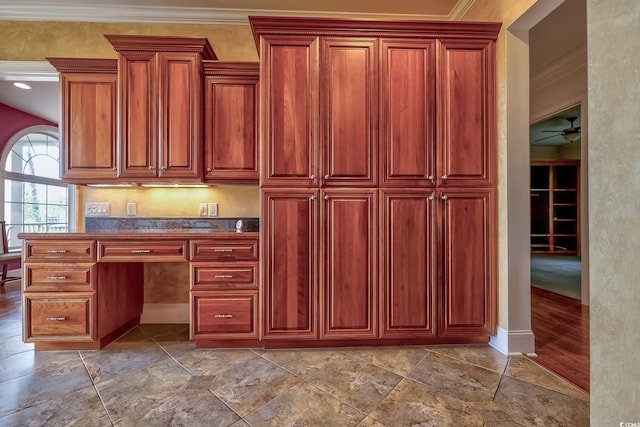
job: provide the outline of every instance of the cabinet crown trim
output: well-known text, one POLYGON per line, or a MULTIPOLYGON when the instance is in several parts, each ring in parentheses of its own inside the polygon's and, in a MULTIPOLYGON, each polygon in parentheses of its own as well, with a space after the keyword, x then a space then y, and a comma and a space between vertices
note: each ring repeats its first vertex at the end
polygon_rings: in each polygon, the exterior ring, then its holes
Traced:
POLYGON ((257 76, 259 71, 259 62, 236 62, 226 61, 222 62, 218 61, 204 61, 202 62, 204 74, 208 76, 211 75, 231 75, 235 76, 240 75, 248 75, 257 76))
POLYGON ((124 51, 142 51, 165 52, 193 52, 202 54, 202 59, 211 60, 218 59, 207 38, 201 37, 167 36, 131 35, 121 35, 105 34, 104 36, 114 48, 117 52, 124 51))
POLYGON ((117 74, 117 59, 78 58, 57 58, 47 57, 46 60, 59 72, 63 73, 67 72, 72 73, 100 73, 117 74))
POLYGON ((400 21, 372 20, 353 20, 341 18, 276 17, 259 16, 250 16, 249 19, 256 44, 259 48, 261 35, 304 35, 327 36, 344 36, 355 35, 371 37, 434 38, 479 38, 496 40, 498 36, 502 23, 498 22, 468 22, 404 20, 400 21))

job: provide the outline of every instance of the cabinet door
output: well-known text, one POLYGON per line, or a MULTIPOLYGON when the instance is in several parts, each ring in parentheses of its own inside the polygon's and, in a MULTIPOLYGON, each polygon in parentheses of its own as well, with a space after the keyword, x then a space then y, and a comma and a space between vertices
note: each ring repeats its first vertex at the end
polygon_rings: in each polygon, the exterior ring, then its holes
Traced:
POLYGON ((263 188, 262 218, 264 223, 263 278, 265 320, 264 325, 264 339, 279 338, 317 338, 317 304, 317 256, 318 212, 317 191, 302 189, 272 190, 263 188))
POLYGON ((377 183, 377 110, 378 94, 377 40, 352 38, 348 39, 337 39, 329 38, 322 41, 320 75, 321 131, 321 142, 323 157, 322 177, 325 185, 334 186, 362 186, 375 187, 377 183))
POLYGON ((155 178, 157 174, 157 151, 158 131, 156 110, 157 106, 157 64, 155 52, 132 52, 124 51, 119 53, 119 98, 120 102, 119 131, 119 174, 120 178, 155 178))
POLYGON ((493 208, 493 190, 446 190, 441 193, 442 216, 441 221, 443 255, 442 256, 442 312, 439 317, 441 322, 440 336, 456 336, 489 335, 494 331, 496 294, 495 275, 495 252, 493 208))
POLYGON ((261 46, 261 62, 263 66, 260 74, 261 100, 260 132, 261 156, 261 185, 309 186, 317 183, 317 89, 318 72, 317 67, 317 37, 279 37, 263 36, 261 46))
POLYGON ((322 226, 323 242, 322 256, 323 262, 322 278, 323 288, 321 305, 323 309, 323 325, 322 338, 330 339, 377 338, 377 305, 378 283, 377 258, 378 227, 377 216, 377 189, 364 189, 359 191, 334 189, 323 192, 322 226))
POLYGON ((431 40, 382 40, 381 100, 380 125, 381 186, 430 186, 434 184, 435 172, 435 107, 436 103, 435 80, 435 42, 431 40))
POLYGON ((211 180, 258 182, 257 111, 257 97, 258 73, 256 68, 254 74, 240 77, 226 76, 210 76, 206 78, 205 89, 205 180, 211 180))
POLYGON ((75 73, 61 73, 60 84, 62 105, 61 130, 62 154, 61 173, 63 181, 82 183, 91 183, 114 180, 117 176, 117 166, 116 107, 117 96, 116 85, 117 77, 115 71, 111 74, 75 73))
POLYGON ((441 96, 441 137, 439 178, 442 184, 476 186, 490 185, 494 183, 495 141, 495 45, 493 41, 479 40, 443 40, 441 52, 442 75, 440 84, 441 96))
POLYGON ((436 331, 435 322, 436 301, 435 297, 436 263, 436 246, 434 206, 434 191, 424 190, 383 190, 382 195, 382 259, 381 263, 382 279, 382 299, 381 303, 382 321, 381 333, 383 338, 406 338, 433 337, 436 331))
POLYGON ((161 133, 159 140, 159 155, 158 178, 181 178, 198 180, 202 175, 202 137, 203 133, 202 116, 203 103, 202 98, 202 75, 199 54, 193 53, 175 53, 159 52, 158 58, 160 97, 157 107, 159 116, 161 133))

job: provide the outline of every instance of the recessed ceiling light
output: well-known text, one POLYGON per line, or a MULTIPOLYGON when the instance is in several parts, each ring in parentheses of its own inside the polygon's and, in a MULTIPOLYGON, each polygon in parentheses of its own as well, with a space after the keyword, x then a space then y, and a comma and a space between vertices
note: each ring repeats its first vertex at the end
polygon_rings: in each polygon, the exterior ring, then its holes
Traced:
POLYGON ((16 82, 12 83, 17 87, 23 89, 31 89, 31 86, 28 85, 24 83, 20 82, 16 82))

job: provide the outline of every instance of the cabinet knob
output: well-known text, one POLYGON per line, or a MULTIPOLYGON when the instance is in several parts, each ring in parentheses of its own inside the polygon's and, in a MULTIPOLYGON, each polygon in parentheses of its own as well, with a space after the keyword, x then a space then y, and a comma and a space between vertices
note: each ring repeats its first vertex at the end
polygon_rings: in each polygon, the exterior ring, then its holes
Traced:
POLYGON ((311 197, 310 195, 310 200, 316 200, 317 199, 316 195, 312 195, 311 197))
POLYGON ((324 177, 325 180, 328 180, 330 177, 327 173, 324 177))
POLYGON ((166 166, 162 166, 160 169, 162 170, 160 171, 166 171, 167 167, 166 169, 166 166))
POLYGON ((67 319, 67 317, 47 317, 46 320, 49 321, 66 321, 67 319))
POLYGON ((212 172, 212 168, 207 168, 206 171, 207 173, 211 173, 212 172))
POLYGON ((47 276, 47 279, 50 280, 66 280, 67 278, 67 276, 63 275, 60 275, 56 276, 47 276))
POLYGON ((429 201, 433 201, 434 199, 434 193, 433 194, 432 192, 428 198, 429 201))
POLYGON ((324 200, 329 200, 329 196, 327 195, 325 195, 324 198, 324 200))
POLYGON ((442 195, 441 198, 441 199, 446 201, 448 198, 446 195, 442 195))
POLYGON ((448 178, 447 175, 442 175, 441 179, 444 180, 446 180, 448 178))
POLYGON ((149 170, 155 170, 155 167, 153 166, 149 166, 149 170))
POLYGON ((310 177, 311 180, 315 180, 316 178, 315 174, 312 174, 310 177))
POLYGON ((233 318, 233 315, 231 314, 216 314, 215 313, 214 318, 233 318))
POLYGON ((434 175, 432 174, 428 176, 428 179, 432 181, 434 180, 434 175))
POLYGON ((117 167, 113 167, 112 169, 113 171, 117 171, 117 167))

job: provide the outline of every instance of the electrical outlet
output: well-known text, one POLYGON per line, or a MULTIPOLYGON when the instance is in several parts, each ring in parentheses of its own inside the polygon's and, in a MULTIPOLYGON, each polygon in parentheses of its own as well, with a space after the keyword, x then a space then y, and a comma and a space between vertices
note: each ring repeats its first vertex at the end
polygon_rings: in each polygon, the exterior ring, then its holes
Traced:
POLYGON ((199 206, 199 216, 207 216, 208 212, 206 203, 200 203, 199 206))
POLYGON ((127 203, 127 208, 126 210, 127 216, 136 216, 136 203, 127 203))
POLYGON ((216 203, 208 203, 208 216, 211 217, 217 217, 218 215, 218 204, 216 203))
POLYGON ((92 217, 105 216, 109 216, 109 203, 102 203, 90 202, 85 204, 85 216, 92 217))

